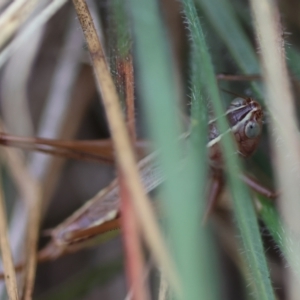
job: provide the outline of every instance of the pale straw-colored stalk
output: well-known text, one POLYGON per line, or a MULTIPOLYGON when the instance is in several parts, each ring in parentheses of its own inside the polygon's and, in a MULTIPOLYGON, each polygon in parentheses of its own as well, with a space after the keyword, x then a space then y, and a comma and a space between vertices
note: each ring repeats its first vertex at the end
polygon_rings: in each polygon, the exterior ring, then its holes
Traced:
MULTIPOLYGON (((4 268, 5 277, 4 275, 7 291, 8 296, 10 300, 17 300, 19 299, 16 276, 11 250, 9 242, 9 238, 7 232, 7 223, 6 212, 3 194, 2 188, 2 184, 0 184, 0 240, 1 256, 4 268)), ((1 177, 0 180, 1 183, 1 177)))
MULTIPOLYGON (((288 77, 287 67, 285 61, 284 43, 282 39, 282 28, 280 24, 280 16, 275 1, 267 0, 252 0, 251 2, 259 45, 263 66, 263 75, 266 85, 266 92, 267 102, 270 113, 270 125, 273 160, 279 189, 281 193, 279 199, 279 205, 285 226, 288 230, 285 232, 292 232, 292 236, 286 238, 299 239, 300 235, 300 221, 299 217, 300 205, 299 197, 300 193, 300 143, 294 104, 288 77)), ((289 279, 286 282, 288 288, 290 299, 299 299, 300 290, 299 288, 300 270, 299 267, 297 271, 298 277, 296 281, 293 274, 287 270, 289 279)), ((299 265, 298 260, 299 252, 292 248, 287 251, 287 259, 294 265, 299 265)), ((293 243, 288 243, 285 247, 291 247, 293 243)))
POLYGON ((22 33, 8 44, 0 53, 0 68, 12 54, 15 51, 20 47, 20 45, 28 41, 32 35, 52 17, 68 0, 54 0, 41 12, 35 17, 32 20, 26 27, 22 33))
MULTIPOLYGON (((31 37, 30 42, 22 44, 12 55, 5 65, 3 77, 1 84, 1 106, 4 120, 6 127, 11 134, 25 136, 33 136, 33 126, 28 106, 29 100, 27 96, 27 89, 28 83, 32 69, 44 31, 42 26, 36 32, 34 36, 31 37)), ((17 36, 22 33, 22 29, 17 36)))
POLYGON ((0 40, 0 48, 6 43, 24 22, 27 18, 34 10, 39 1, 35 0, 17 0, 13 1, 0 17, 0 33, 1 31, 0 40))
MULTIPOLYGON (((65 125, 65 117, 69 112, 70 98, 74 84, 78 74, 82 49, 82 38, 75 25, 75 18, 71 17, 70 27, 66 38, 66 42, 62 52, 50 91, 50 94, 47 99, 45 109, 41 119, 41 124, 38 131, 38 135, 53 138, 57 138, 65 125)), ((24 180, 30 178, 28 174, 24 176, 22 172, 18 171, 20 163, 15 160, 16 156, 13 157, 8 155, 8 162, 11 170, 18 185, 21 196, 17 203, 12 216, 11 231, 14 252, 16 257, 21 257, 20 253, 24 250, 22 246, 26 229, 28 224, 28 243, 32 249, 27 248, 30 255, 31 266, 27 278, 27 286, 25 299, 31 298, 35 274, 36 244, 39 230, 39 226, 42 210, 42 204, 39 198, 40 190, 39 186, 35 197, 33 193, 26 191, 29 186, 24 180), (22 200, 26 200, 27 207, 30 217, 24 214, 24 204, 22 200)), ((38 154, 34 154, 31 158, 29 166, 31 176, 42 182, 47 174, 49 167, 52 166, 53 158, 48 156, 38 154)), ((12 149, 5 149, 4 151, 13 155, 12 149)), ((46 206, 44 202, 43 206, 46 206)))
POLYGON ((116 90, 106 62, 104 53, 95 29, 92 19, 85 1, 81 0, 74 0, 73 2, 87 42, 93 65, 98 86, 101 92, 103 102, 106 112, 111 133, 115 148, 117 161, 128 186, 136 213, 139 217, 139 222, 145 238, 153 254, 154 258, 165 271, 175 290, 179 292, 179 281, 167 250, 152 209, 149 198, 147 196, 141 182, 134 153, 126 127, 116 90))

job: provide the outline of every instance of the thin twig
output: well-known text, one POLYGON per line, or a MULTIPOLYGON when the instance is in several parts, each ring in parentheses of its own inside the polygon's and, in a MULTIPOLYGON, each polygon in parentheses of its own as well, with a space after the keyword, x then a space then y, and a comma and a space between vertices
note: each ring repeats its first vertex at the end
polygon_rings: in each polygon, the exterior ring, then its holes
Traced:
POLYGON ((104 54, 95 29, 92 19, 85 1, 81 0, 74 0, 73 2, 87 42, 99 88, 101 91, 103 101, 110 127, 112 137, 115 147, 116 155, 118 163, 126 182, 131 195, 136 213, 139 214, 139 221, 146 240, 156 260, 162 267, 176 290, 179 291, 179 281, 162 237, 148 198, 141 183, 135 158, 123 117, 115 87, 105 60, 104 54))

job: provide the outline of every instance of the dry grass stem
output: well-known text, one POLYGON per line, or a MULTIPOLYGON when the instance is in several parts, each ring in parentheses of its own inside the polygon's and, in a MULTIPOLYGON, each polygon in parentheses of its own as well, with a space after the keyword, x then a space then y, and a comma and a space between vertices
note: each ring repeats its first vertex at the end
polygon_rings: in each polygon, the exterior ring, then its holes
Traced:
MULTIPOLYGON (((280 17, 275 2, 264 0, 252 0, 252 7, 254 15, 257 34, 260 45, 263 65, 263 72, 267 90, 267 96, 269 108, 271 115, 271 129, 273 133, 271 141, 274 154, 274 162, 279 189, 281 191, 280 198, 280 206, 285 224, 289 230, 293 231, 298 238, 300 235, 300 227, 299 216, 300 204, 298 200, 300 193, 300 151, 299 133, 297 127, 296 112, 289 82, 287 69, 285 61, 284 42, 282 39, 282 30, 280 22, 280 17)), ((289 260, 296 264, 299 253, 291 248, 289 255, 291 256, 289 260)), ((298 299, 300 291, 298 282, 296 287, 290 287, 288 291, 297 290, 291 299, 298 299)), ((292 282, 296 282, 296 280, 288 280, 288 285, 292 282)))
MULTIPOLYGON (((74 17, 72 16, 69 23, 69 27, 64 48, 59 59, 51 88, 41 120, 42 120, 39 130, 38 135, 51 138, 59 136, 62 127, 64 123, 65 117, 68 112, 71 100, 71 92, 78 74, 80 61, 80 57, 82 53, 81 45, 83 41, 76 29, 74 17), (65 82, 62 87, 61 82, 65 82), (55 121, 53 118, 55 115, 55 121)), ((42 199, 42 190, 40 185, 32 196, 29 209, 28 235, 27 233, 29 260, 27 266, 27 275, 25 285, 25 290, 24 299, 28 300, 32 298, 32 294, 34 283, 36 264, 36 247, 38 239, 39 227, 42 213, 46 204, 42 199)), ((31 172, 35 177, 43 181, 47 173, 52 161, 56 158, 37 154, 33 154, 30 166, 31 172)))
POLYGON ((99 87, 101 91, 102 97, 108 120, 119 166, 123 174, 132 197, 135 210, 139 217, 139 221, 146 240, 158 264, 163 268, 172 284, 178 292, 179 282, 162 237, 148 198, 146 195, 140 179, 138 170, 135 158, 120 106, 117 93, 107 65, 105 59, 94 25, 86 4, 84 0, 74 0, 73 2, 87 42, 99 87))
POLYGON ((33 136, 33 126, 28 105, 29 101, 27 94, 28 81, 31 73, 33 64, 35 60, 37 52, 38 52, 43 33, 43 28, 40 28, 31 39, 30 43, 23 44, 12 56, 5 66, 3 77, 1 84, 1 107, 5 124, 10 133, 23 136, 33 136), (19 114, 21 110, 22 114, 19 114))
POLYGON ((13 178, 14 178, 19 191, 26 203, 28 217, 27 232, 27 236, 26 240, 27 244, 27 255, 25 273, 25 299, 32 299, 32 292, 35 278, 36 260, 37 245, 39 230, 41 197, 40 188, 38 184, 29 173, 26 167, 23 159, 20 154, 20 151, 14 149, 4 148, 1 149, 13 178))
MULTIPOLYGON (((15 300, 19 299, 17 286, 16 275, 13 262, 12 255, 9 243, 9 240, 7 232, 7 226, 6 213, 3 196, 2 188, 2 184, 0 184, 0 236, 1 250, 3 266, 4 266, 5 280, 8 295, 10 300, 15 300)), ((0 181, 2 180, 0 177, 0 181)))
MULTIPOLYGON (((22 160, 18 155, 17 151, 13 149, 4 149, 8 158, 7 160, 21 193, 21 199, 24 199, 27 205, 28 217, 21 218, 23 223, 22 228, 27 227, 26 239, 27 245, 27 260, 25 280, 25 288, 24 299, 31 299, 35 276, 36 262, 36 251, 39 228, 42 210, 41 193, 41 188, 32 178, 38 178, 43 181, 49 167, 52 166, 51 161, 55 158, 38 155, 33 155, 29 166, 31 176, 30 177, 22 160)), ((80 58, 82 51, 81 47, 83 41, 75 26, 74 18, 71 18, 69 34, 66 39, 65 47, 62 52, 61 59, 56 72, 51 90, 44 113, 41 119, 42 123, 39 130, 39 135, 55 138, 60 135, 61 128, 65 123, 65 116, 69 111, 70 99, 72 88, 79 70, 80 58), (62 89, 61 83, 63 78, 64 84, 62 89), (54 122, 53 118, 53 114, 56 118, 54 122), (59 114, 53 112, 59 111, 59 114)), ((20 240, 24 240, 24 234, 20 229, 15 237, 15 245, 20 244, 20 240)), ((21 248, 16 246, 16 250, 21 248)))
POLYGON ((67 2, 67 0, 53 0, 47 7, 34 18, 18 36, 1 51, 0 56, 0 68, 7 60, 23 43, 28 42, 33 34, 39 29, 67 2))
POLYGON ((35 277, 37 245, 40 221, 41 203, 42 197, 41 199, 40 187, 36 181, 31 177, 20 156, 18 151, 14 149, 3 149, 2 151, 5 155, 6 161, 18 187, 23 199, 26 201, 26 210, 28 215, 27 233, 26 237, 27 249, 27 256, 25 270, 25 286, 24 299, 31 299, 35 277))
POLYGON ((4 12, 0 17, 0 33, 1 31, 0 40, 0 49, 8 40, 18 29, 22 25, 26 19, 34 10, 36 6, 39 1, 35 0, 17 0, 11 3, 11 4, 4 12))
POLYGON ((29 215, 26 240, 27 244, 27 252, 28 254, 26 262, 25 277, 25 282, 23 299, 28 300, 32 299, 33 292, 36 273, 37 259, 37 246, 39 234, 41 215, 42 198, 41 187, 37 184, 32 186, 32 196, 30 199, 30 204, 28 207, 29 211, 29 215))

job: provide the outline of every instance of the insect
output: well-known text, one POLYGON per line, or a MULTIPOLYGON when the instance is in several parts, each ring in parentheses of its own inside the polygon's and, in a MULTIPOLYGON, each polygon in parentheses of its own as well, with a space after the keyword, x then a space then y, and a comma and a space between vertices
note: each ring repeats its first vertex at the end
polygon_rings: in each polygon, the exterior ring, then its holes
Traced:
MULTIPOLYGON (((119 189, 117 180, 113 180, 111 184, 102 190, 72 215, 59 225, 50 231, 51 240, 47 246, 39 252, 39 261, 54 259, 64 254, 76 251, 93 242, 96 238, 105 234, 110 236, 115 235, 120 226, 119 197, 119 189)), ((237 154, 245 158, 251 156, 255 151, 259 143, 263 124, 263 110, 259 103, 252 98, 246 98, 238 97, 233 100, 227 109, 226 114, 230 127, 226 132, 220 133, 216 124, 216 119, 211 119, 208 125, 209 132, 207 145, 211 177, 207 208, 204 220, 209 216, 216 204, 219 196, 224 186, 223 173, 223 162, 220 141, 225 134, 232 134, 236 143, 237 154)), ((79 159, 113 162, 110 156, 112 146, 109 141, 65 141, 41 139, 32 139, 20 138, 2 134, 0 140, 1 145, 23 147, 51 154, 61 155, 79 159), (101 148, 101 155, 98 154, 101 148)), ((157 153, 153 153, 140 160, 138 166, 144 186, 147 192, 151 191, 165 180, 156 161, 157 153)), ((253 178, 248 175, 242 174, 240 178, 255 191, 271 198, 277 195, 261 185, 253 178)), ((145 144, 139 143, 140 155, 145 144)))

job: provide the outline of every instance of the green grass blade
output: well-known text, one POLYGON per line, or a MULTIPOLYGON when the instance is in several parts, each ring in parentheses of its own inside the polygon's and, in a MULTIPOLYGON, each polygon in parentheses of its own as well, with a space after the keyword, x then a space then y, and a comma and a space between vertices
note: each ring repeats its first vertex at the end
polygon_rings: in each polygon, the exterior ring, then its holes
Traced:
MULTIPOLYGON (((243 73, 248 74, 260 74, 260 69, 259 62, 254 49, 243 29, 234 11, 232 4, 226 0, 195 0, 201 7, 209 19, 212 26, 226 45, 233 58, 243 73)), ((260 98, 262 95, 262 90, 258 83, 252 83, 252 86, 260 98)))
POLYGON ((286 48, 287 64, 292 73, 295 77, 299 79, 300 77, 300 54, 299 50, 294 47, 290 45, 289 44, 286 48))
MULTIPOLYGON (((215 0, 210 1, 206 0, 198 0, 198 2, 209 18, 213 26, 219 34, 227 46, 238 66, 246 73, 251 74, 250 72, 259 73, 258 60, 255 54, 253 47, 250 43, 235 13, 232 4, 226 0, 223 1, 215 0)), ((280 216, 279 215, 274 207, 271 208, 268 201, 261 201, 262 209, 262 217, 266 224, 274 239, 282 251, 286 259, 290 261, 289 257, 287 255, 290 251, 291 247, 284 247, 283 242, 284 241, 288 244, 294 244, 291 239, 285 237, 281 224, 280 216)), ((299 71, 298 62, 299 55, 297 51, 291 47, 286 47, 287 51, 287 62, 294 75, 298 77, 299 71)), ((295 266, 300 265, 297 261, 298 259, 293 256, 295 263, 289 263, 297 273, 297 269, 295 266)), ((261 97, 261 90, 256 89, 261 97)))
MULTIPOLYGON (((274 294, 269 277, 269 272, 267 266, 256 217, 251 198, 246 188, 237 178, 235 174, 241 170, 239 161, 235 155, 231 155, 235 152, 232 139, 230 135, 224 135, 222 142, 226 164, 228 177, 234 202, 234 209, 237 222, 241 235, 241 239, 243 243, 244 251, 249 267, 251 274, 251 283, 253 284, 257 299, 274 299, 274 294)), ((222 108, 221 102, 212 64, 207 48, 205 40, 199 20, 197 16, 193 1, 185 0, 184 4, 187 17, 190 23, 195 23, 198 28, 197 33, 194 38, 200 46, 198 50, 202 58, 202 72, 206 75, 203 78, 214 107, 215 112, 217 116, 221 116, 224 112, 222 108)), ((218 124, 220 132, 224 132, 228 126, 226 119, 223 117, 218 119, 218 124)))
POLYGON ((131 42, 130 31, 129 31, 127 15, 125 11, 125 6, 124 1, 118 0, 112 0, 110 4, 111 13, 110 20, 112 28, 110 30, 110 34, 113 36, 108 38, 111 40, 111 46, 109 50, 113 52, 112 54, 119 57, 121 59, 126 59, 130 53, 131 49, 131 42))
POLYGON ((197 0, 197 1, 210 19, 212 25, 224 41, 233 57, 237 63, 241 70, 247 74, 255 74, 260 73, 260 69, 258 61, 254 50, 248 38, 242 29, 237 19, 233 9, 230 4, 228 0, 197 0))
POLYGON ((282 222, 281 222, 279 214, 276 209, 274 205, 270 200, 263 197, 264 196, 257 195, 259 201, 262 206, 259 210, 259 214, 261 218, 267 227, 277 245, 284 256, 289 266, 292 270, 299 278, 300 274, 300 261, 299 257, 300 249, 300 245, 296 236, 286 228, 285 229, 282 222))
POLYGON ((262 206, 259 210, 259 214, 261 218, 267 227, 273 238, 280 248, 282 252, 285 252, 283 247, 284 235, 283 227, 280 221, 280 219, 277 211, 272 202, 268 199, 267 199, 260 195, 257 195, 259 201, 262 206))
MULTIPOLYGON (((205 197, 201 198, 204 193, 206 178, 206 151, 205 147, 207 135, 205 131, 206 126, 203 118, 198 120, 200 133, 200 137, 195 143, 198 147, 198 152, 189 145, 187 158, 182 165, 183 145, 179 144, 178 137, 181 132, 178 122, 178 106, 179 98, 175 83, 174 68, 164 26, 159 16, 158 5, 156 1, 140 0, 130 0, 129 4, 135 40, 134 48, 136 49, 138 78, 137 85, 142 96, 147 123, 150 132, 160 153, 159 161, 167 179, 162 191, 162 198, 164 202, 164 212, 166 216, 166 225, 170 232, 172 254, 177 266, 181 280, 183 289, 182 299, 215 299, 214 295, 217 287, 211 288, 211 277, 208 270, 212 269, 211 260, 212 252, 207 232, 201 225, 202 210, 204 205, 200 205, 199 201, 205 201, 205 197)), ((197 87, 196 100, 202 111, 204 104, 198 96, 199 89, 197 87)))

